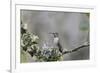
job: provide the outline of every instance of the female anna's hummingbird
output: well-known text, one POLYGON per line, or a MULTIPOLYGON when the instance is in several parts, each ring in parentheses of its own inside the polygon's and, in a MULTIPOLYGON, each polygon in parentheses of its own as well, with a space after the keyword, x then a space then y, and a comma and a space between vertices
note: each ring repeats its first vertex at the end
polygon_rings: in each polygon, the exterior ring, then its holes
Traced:
POLYGON ((59 34, 57 33, 50 33, 53 34, 54 40, 53 38, 54 47, 55 45, 57 49, 58 48, 61 53, 63 53, 63 49, 61 43, 60 45, 59 34))

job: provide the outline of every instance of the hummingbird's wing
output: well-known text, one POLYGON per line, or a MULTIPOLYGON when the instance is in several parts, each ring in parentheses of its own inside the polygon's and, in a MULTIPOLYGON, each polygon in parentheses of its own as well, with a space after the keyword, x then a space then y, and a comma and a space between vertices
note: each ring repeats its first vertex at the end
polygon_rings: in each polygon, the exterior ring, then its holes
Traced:
POLYGON ((62 53, 63 51, 62 47, 59 41, 57 44, 58 47, 60 52, 62 53))

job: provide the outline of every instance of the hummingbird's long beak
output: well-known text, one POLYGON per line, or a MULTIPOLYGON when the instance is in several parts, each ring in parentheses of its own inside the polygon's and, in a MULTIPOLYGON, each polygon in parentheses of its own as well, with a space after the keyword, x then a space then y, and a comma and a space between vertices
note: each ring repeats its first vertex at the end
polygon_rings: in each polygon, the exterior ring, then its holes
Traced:
POLYGON ((55 35, 55 33, 50 33, 52 32, 48 33, 51 35, 55 35))
POLYGON ((56 32, 54 33, 49 32, 49 34, 58 34, 56 32))
POLYGON ((49 34, 55 34, 50 32, 49 32, 49 34))

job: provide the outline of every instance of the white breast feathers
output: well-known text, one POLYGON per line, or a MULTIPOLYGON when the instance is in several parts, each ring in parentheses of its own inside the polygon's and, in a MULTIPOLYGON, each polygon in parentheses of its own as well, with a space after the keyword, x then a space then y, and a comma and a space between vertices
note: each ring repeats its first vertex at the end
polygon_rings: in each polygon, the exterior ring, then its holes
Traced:
POLYGON ((59 39, 57 36, 55 39, 54 37, 54 42, 55 44, 58 43, 59 39))

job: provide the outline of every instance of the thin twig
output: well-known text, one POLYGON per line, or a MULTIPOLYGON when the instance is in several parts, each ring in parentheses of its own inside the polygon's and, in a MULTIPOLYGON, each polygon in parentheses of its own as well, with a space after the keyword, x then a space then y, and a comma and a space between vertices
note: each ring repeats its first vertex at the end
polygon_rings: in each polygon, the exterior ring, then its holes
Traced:
POLYGON ((63 52, 63 55, 70 53, 75 52, 82 48, 90 46, 88 45, 90 44, 86 45, 82 45, 72 50, 63 52))

